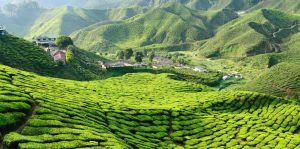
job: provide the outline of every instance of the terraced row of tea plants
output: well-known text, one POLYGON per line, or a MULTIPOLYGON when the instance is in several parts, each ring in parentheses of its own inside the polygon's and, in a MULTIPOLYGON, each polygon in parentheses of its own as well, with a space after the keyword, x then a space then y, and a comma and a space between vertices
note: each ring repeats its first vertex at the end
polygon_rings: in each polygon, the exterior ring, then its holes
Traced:
POLYGON ((170 80, 169 74, 157 74, 143 73, 127 74, 123 76, 98 81, 80 82, 44 77, 39 76, 0 65, 0 82, 1 86, 0 99, 0 129, 3 139, 2 145, 11 148, 31 149, 50 148, 150 148, 272 148, 300 148, 300 105, 296 102, 251 92, 214 92, 206 86, 183 81, 170 80))

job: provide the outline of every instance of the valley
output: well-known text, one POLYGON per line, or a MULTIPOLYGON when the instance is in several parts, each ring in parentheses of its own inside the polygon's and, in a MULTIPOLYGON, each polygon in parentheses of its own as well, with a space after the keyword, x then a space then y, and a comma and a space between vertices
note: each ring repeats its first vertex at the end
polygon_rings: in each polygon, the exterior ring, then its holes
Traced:
POLYGON ((0 0, 0 29, 0 149, 70 149, 74 148, 161 149, 227 148, 231 149, 264 148, 292 149, 300 147, 300 27, 300 2, 296 0, 125 0, 100 1, 95 0, 29 1, 16 0, 12 2, 0 0))

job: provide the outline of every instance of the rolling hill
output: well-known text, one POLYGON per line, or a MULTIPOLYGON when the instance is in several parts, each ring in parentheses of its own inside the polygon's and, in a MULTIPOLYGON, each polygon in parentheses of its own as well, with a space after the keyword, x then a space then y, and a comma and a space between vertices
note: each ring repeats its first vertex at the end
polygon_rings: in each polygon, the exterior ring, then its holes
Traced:
MULTIPOLYGON (((72 33, 71 37, 74 39, 76 45, 78 45, 82 48, 90 51, 109 50, 115 50, 127 48, 134 48, 155 49, 156 44, 160 47, 179 47, 182 45, 188 44, 211 37, 215 28, 209 24, 212 22, 216 26, 223 24, 237 17, 235 12, 228 10, 223 10, 223 14, 217 12, 211 13, 202 13, 198 11, 192 10, 176 2, 165 3, 163 7, 151 9, 144 14, 136 16, 127 20, 113 23, 99 23, 72 33), (216 17, 221 20, 217 21, 216 17)), ((172 50, 178 50, 177 48, 172 50)))
POLYGON ((27 41, 13 36, 11 35, 0 35, 0 62, 1 64, 9 66, 23 70, 28 71, 34 72, 42 74, 47 74, 52 73, 55 68, 55 64, 52 60, 50 56, 42 49, 27 41))
POLYGON ((84 9, 80 8, 68 7, 62 7, 58 8, 46 10, 42 13, 41 13, 40 17, 36 19, 28 34, 25 36, 28 38, 41 35, 55 36, 62 35, 68 35, 75 31, 93 24, 98 22, 107 21, 120 20, 124 19, 129 18, 137 14, 142 13, 145 11, 143 8, 136 8, 120 9, 100 10, 84 9))
POLYGON ((22 70, 36 73, 41 75, 48 76, 77 80, 90 80, 102 78, 102 74, 104 73, 97 62, 104 59, 103 58, 95 54, 73 47, 70 48, 67 53, 73 56, 68 58, 67 65, 59 65, 54 62, 50 55, 45 52, 44 50, 33 44, 23 39, 15 37, 11 35, 0 35, 0 64, 6 65, 15 68, 22 70))
POLYGON ((249 9, 251 7, 256 5, 261 0, 251 0, 253 1, 245 0, 127 0, 129 1, 124 2, 126 1, 121 2, 119 7, 134 7, 138 6, 143 7, 159 7, 169 2, 175 1, 180 3, 192 9, 201 10, 221 10, 225 8, 232 9, 236 11, 249 9))
POLYGON ((88 82, 81 82, 43 77, 39 76, 0 65, 0 85, 1 89, 0 96, 0 131, 4 140, 0 143, 1 147, 5 146, 11 148, 132 148, 219 148, 293 148, 300 147, 299 132, 299 112, 300 106, 298 102, 251 92, 210 92, 202 85, 172 80, 166 77, 170 74, 161 74, 157 75, 144 73, 126 75, 105 80, 88 82))
POLYGON ((293 13, 300 13, 300 1, 296 0, 262 0, 262 1, 252 8, 250 9, 260 9, 264 8, 275 9, 286 12, 293 13))
POLYGON ((55 37, 59 35, 68 35, 74 31, 101 21, 106 21, 121 20, 129 18, 137 14, 143 13, 146 10, 143 8, 131 8, 109 9, 102 10, 90 9, 86 9, 67 6, 60 7, 49 9, 40 8, 32 9, 25 9, 14 16, 10 16, 4 15, 0 13, 0 24, 6 26, 9 33, 17 36, 24 37, 30 39, 35 36, 44 35, 55 37))
POLYGON ((237 89, 240 90, 244 90, 260 92, 272 95, 281 96, 286 96, 286 97, 298 99, 300 96, 300 69, 299 65, 300 63, 289 63, 285 62, 276 65, 268 70, 264 72, 257 78, 243 86, 237 89))
POLYGON ((279 52, 285 50, 282 46, 284 40, 298 32, 298 29, 300 17, 296 15, 287 14, 280 11, 269 9, 262 9, 264 10, 259 10, 249 13, 246 15, 230 22, 219 29, 216 35, 212 38, 207 40, 199 49, 199 54, 208 57, 231 58, 243 58, 254 55, 275 52, 279 52))

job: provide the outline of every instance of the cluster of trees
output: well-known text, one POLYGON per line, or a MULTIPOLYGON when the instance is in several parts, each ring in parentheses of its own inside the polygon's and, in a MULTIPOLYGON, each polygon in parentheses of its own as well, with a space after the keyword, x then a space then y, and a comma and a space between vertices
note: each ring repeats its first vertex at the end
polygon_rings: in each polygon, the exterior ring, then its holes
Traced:
POLYGON ((55 42, 57 46, 61 49, 66 49, 69 45, 73 45, 73 41, 70 37, 66 36, 61 36, 57 38, 55 42))
POLYGON ((135 61, 139 63, 143 62, 143 58, 148 57, 150 62, 152 63, 155 56, 155 52, 151 51, 153 52, 149 53, 149 55, 147 50, 142 51, 144 52, 138 51, 134 52, 133 49, 129 48, 130 49, 127 49, 123 51, 119 51, 117 54, 117 58, 120 60, 125 60, 123 59, 127 60, 130 59, 134 56, 135 61))
POLYGON ((189 64, 191 60, 186 55, 182 53, 177 52, 175 53, 169 53, 167 56, 167 58, 171 59, 174 63, 178 63, 184 65, 185 65, 189 64))

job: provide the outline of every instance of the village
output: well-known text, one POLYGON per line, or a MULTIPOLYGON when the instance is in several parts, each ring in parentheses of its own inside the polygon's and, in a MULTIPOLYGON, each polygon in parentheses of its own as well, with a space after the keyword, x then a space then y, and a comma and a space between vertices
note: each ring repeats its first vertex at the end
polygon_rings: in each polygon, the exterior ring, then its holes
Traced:
MULTIPOLYGON (((38 46, 43 49, 52 57, 53 61, 57 63, 61 62, 62 64, 66 64, 66 58, 67 48, 59 48, 56 44, 56 38, 49 37, 45 36, 40 36, 32 38, 32 43, 38 46)), ((208 72, 208 70, 201 66, 196 66, 192 67, 188 65, 184 64, 178 64, 174 63, 174 61, 169 58, 163 57, 164 56, 155 55, 152 60, 151 64, 151 68, 154 69, 158 69, 166 67, 173 67, 176 69, 182 69, 182 68, 191 70, 200 73, 204 73, 208 72)), ((149 67, 149 64, 146 62, 135 62, 128 60, 124 59, 120 59, 118 60, 114 60, 98 61, 98 64, 101 69, 118 68, 131 67, 140 68, 149 67)), ((229 80, 233 78, 238 80, 242 80, 243 79, 243 75, 236 71, 234 71, 231 73, 225 73, 221 71, 218 72, 222 74, 223 74, 222 80, 225 81, 225 80, 229 80)), ((8 34, 5 27, 0 25, 0 35, 4 35, 8 34)))

